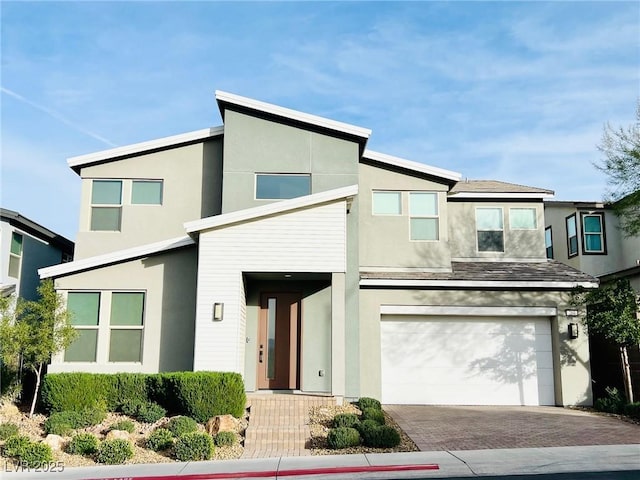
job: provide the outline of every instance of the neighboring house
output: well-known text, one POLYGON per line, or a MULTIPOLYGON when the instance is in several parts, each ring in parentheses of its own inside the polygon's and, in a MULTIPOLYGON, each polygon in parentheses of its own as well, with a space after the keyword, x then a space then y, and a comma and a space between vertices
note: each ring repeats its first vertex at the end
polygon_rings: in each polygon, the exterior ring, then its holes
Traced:
POLYGON ((569 291, 577 285, 597 287, 595 278, 545 257, 543 200, 552 196, 551 191, 494 181, 463 181, 458 173, 367 150, 369 130, 223 92, 215 92, 224 126, 71 158, 67 163, 82 178, 82 200, 75 262, 40 270, 66 297, 80 335, 73 345, 53 359, 48 371, 141 372, 192 370, 236 371, 243 375, 247 390, 295 390, 333 395, 339 399, 373 396, 387 403, 559 405, 592 403, 587 337, 571 338, 569 325, 577 319, 565 316, 569 291))
POLYGON ((37 223, 11 210, 0 208, 0 295, 5 296, 15 294, 28 300, 37 300, 37 290, 40 280, 37 269, 73 260, 74 243, 37 223))
MULTIPOLYGON (((594 202, 545 201, 545 238, 547 257, 566 264, 596 277, 604 283, 617 278, 628 278, 635 291, 640 293, 640 236, 626 236, 619 226, 619 220, 610 204, 594 202)), ((592 373, 594 384, 594 394, 598 397, 605 397, 605 387, 614 386, 624 391, 618 348, 598 335, 590 335, 590 347, 592 359, 592 373)), ((640 348, 628 348, 634 391, 640 396, 640 348)))

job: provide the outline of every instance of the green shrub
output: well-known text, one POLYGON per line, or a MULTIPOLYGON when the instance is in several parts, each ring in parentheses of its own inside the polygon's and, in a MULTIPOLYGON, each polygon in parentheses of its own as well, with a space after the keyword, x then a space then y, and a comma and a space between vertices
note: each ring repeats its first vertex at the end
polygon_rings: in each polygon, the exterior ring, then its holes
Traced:
POLYGON ((99 424, 103 421, 106 416, 106 412, 97 408, 88 408, 81 411, 65 411, 52 413, 44 424, 44 429, 47 434, 54 434, 63 436, 67 435, 74 429, 82 428, 99 424))
POLYGON ((128 399, 118 406, 118 410, 124 414, 131 417, 136 417, 139 410, 143 404, 143 401, 136 399, 128 399))
POLYGON ((356 427, 361 434, 362 435, 364 430, 370 429, 374 429, 380 426, 379 425, 375 420, 367 419, 369 420, 364 420, 360 422, 360 424, 356 427))
POLYGON ((381 410, 381 403, 377 400, 373 398, 367 397, 363 397, 358 400, 357 404, 359 409, 363 411, 368 408, 373 408, 379 410, 381 410))
POLYGON ((0 440, 4 441, 10 437, 19 435, 19 429, 17 425, 9 422, 5 422, 0 424, 0 440))
POLYGON ((121 439, 115 439, 113 440, 106 440, 101 443, 96 460, 100 463, 107 464, 121 464, 134 456, 134 451, 131 442, 121 439))
POLYGON ((332 424, 333 428, 344 427, 350 427, 355 428, 359 424, 359 420, 357 415, 349 413, 344 413, 338 414, 334 417, 332 424))
POLYGON ((135 429, 135 426, 133 422, 129 420, 122 420, 112 424, 109 428, 109 430, 118 430, 125 431, 129 433, 133 433, 135 429))
POLYGON ((211 436, 205 433, 194 432, 190 433, 187 433, 179 437, 175 445, 175 454, 178 461, 193 461, 208 460, 212 457, 214 450, 214 444, 211 436))
POLYGON ((146 441, 147 448, 152 450, 157 451, 165 450, 173 445, 174 441, 172 433, 168 430, 164 428, 159 428, 152 432, 146 441))
POLYGON ((384 415, 382 411, 374 408, 368 408, 364 409, 362 413, 362 420, 372 420, 381 425, 385 425, 385 419, 384 415))
POLYGON ((234 444, 236 440, 236 433, 229 431, 221 431, 216 434, 214 438, 214 442, 216 446, 220 447, 225 446, 230 446, 234 444))
POLYGON ((607 397, 597 399, 594 404, 594 408, 600 411, 617 414, 622 413, 625 404, 625 400, 623 394, 616 388, 606 387, 607 397))
POLYGON ((20 460, 25 467, 30 468, 35 468, 39 467, 41 468, 44 463, 48 463, 53 461, 53 456, 51 448, 48 444, 40 443, 30 442, 23 450, 20 456, 20 460))
POLYGON ((101 407, 93 407, 91 408, 87 408, 80 411, 80 415, 81 419, 80 424, 75 428, 80 428, 92 426, 100 424, 106 417, 106 410, 101 407))
POLYGON ((175 437, 179 437, 187 433, 197 432, 198 428, 198 425, 196 421, 189 417, 182 416, 178 417, 174 417, 167 423, 166 427, 175 437))
POLYGON ((340 427, 329 430, 327 441, 329 448, 334 449, 341 449, 356 446, 360 444, 360 436, 358 432, 355 428, 347 427, 340 427))
POLYGON ((381 448, 392 448, 400 444, 401 439, 399 434, 392 426, 368 423, 367 426, 361 429, 362 440, 364 445, 368 447, 381 448))
POLYGON ((17 436, 12 436, 7 439, 4 446, 3 451, 4 456, 11 457, 21 457, 25 449, 31 442, 29 437, 21 435, 15 435, 17 436))
POLYGON ((624 414, 633 418, 640 420, 640 402, 633 402, 635 403, 630 403, 624 406, 624 414))
POLYGON ((166 416, 166 411, 163 407, 158 404, 154 402, 148 402, 139 406, 137 412, 135 416, 137 420, 146 423, 154 423, 162 418, 166 416))
POLYGON ((99 441, 96 436, 90 433, 79 433, 73 437, 67 446, 66 451, 71 454, 80 455, 89 455, 98 451, 99 447, 99 441))
POLYGON ((82 373, 56 373, 45 375, 42 385, 41 399, 44 409, 48 412, 77 411, 98 406, 104 407, 110 411, 114 410, 118 403, 118 398, 115 379, 115 375, 82 373))

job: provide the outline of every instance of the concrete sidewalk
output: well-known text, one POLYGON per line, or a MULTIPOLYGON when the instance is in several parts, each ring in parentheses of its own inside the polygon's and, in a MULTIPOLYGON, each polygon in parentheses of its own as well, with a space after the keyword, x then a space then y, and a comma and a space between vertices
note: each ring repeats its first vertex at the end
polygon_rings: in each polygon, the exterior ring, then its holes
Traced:
POLYGON ((4 466, 0 471, 0 480, 41 480, 134 479, 141 477, 183 476, 187 478, 205 480, 208 473, 214 478, 252 478, 273 479, 286 477, 299 480, 352 479, 392 479, 445 478, 454 479, 485 477, 491 478, 518 475, 537 475, 558 474, 560 478, 640 478, 640 445, 614 445, 610 446, 593 446, 511 449, 456 451, 413 452, 409 453, 291 457, 163 464, 68 468, 61 472, 6 472, 4 466), (398 465, 416 465, 437 463, 439 470, 403 471, 375 471, 379 467, 398 465), (326 471, 337 467, 366 467, 370 471, 358 473, 330 473, 326 471), (592 472, 623 472, 620 476, 592 476, 592 472), (291 475, 295 470, 308 473, 304 475, 291 475), (565 476, 570 472, 583 472, 576 476, 565 476))

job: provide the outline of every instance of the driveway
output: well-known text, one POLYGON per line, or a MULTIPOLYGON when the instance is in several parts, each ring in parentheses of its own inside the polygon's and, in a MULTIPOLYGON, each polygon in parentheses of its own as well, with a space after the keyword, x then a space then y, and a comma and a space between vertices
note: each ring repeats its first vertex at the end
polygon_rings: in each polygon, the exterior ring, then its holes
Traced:
POLYGON ((421 451, 551 447, 568 446, 632 444, 640 444, 640 426, 616 418, 579 410, 557 407, 415 406, 409 405, 384 405, 385 409, 416 444, 421 451))

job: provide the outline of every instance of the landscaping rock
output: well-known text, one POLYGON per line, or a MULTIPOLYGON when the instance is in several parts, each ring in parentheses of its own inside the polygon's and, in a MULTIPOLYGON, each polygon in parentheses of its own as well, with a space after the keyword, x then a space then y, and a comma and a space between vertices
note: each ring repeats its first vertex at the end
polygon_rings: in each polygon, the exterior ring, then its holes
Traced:
POLYGON ((61 451, 66 443, 63 437, 58 435, 52 434, 48 434, 42 443, 49 445, 53 451, 61 451))
POLYGON ((208 420, 205 426, 207 433, 211 435, 215 435, 221 431, 225 431, 236 432, 238 425, 238 420, 231 415, 220 415, 212 418, 208 420))
POLYGON ((112 430, 108 432, 106 436, 106 440, 122 439, 127 441, 130 439, 130 435, 128 432, 121 430, 112 430))

